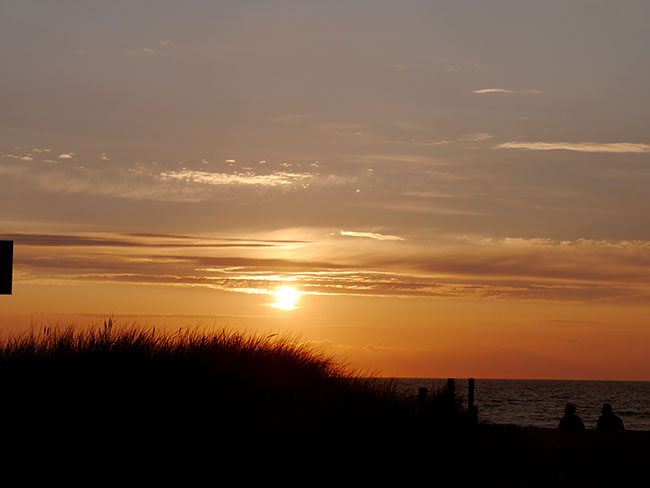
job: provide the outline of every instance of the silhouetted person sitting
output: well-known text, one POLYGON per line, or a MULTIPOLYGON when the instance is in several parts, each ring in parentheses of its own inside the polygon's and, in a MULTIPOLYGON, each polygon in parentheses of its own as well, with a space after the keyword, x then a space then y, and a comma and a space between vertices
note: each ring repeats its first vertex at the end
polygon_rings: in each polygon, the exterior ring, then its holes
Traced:
POLYGON ((624 425, 621 419, 612 412, 612 408, 609 403, 605 403, 602 408, 601 415, 598 420, 597 425, 597 429, 602 430, 624 430, 624 425))
POLYGON ((576 409, 575 404, 567 403, 565 410, 565 414, 560 421, 558 428, 565 429, 584 430, 585 428, 584 424, 580 417, 575 413, 576 409))

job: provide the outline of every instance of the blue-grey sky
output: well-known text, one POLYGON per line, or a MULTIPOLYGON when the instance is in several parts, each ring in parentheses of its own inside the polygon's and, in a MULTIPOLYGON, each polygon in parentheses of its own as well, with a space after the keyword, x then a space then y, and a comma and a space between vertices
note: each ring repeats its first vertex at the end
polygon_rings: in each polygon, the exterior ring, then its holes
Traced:
MULTIPOLYGON (((306 293, 438 299, 591 304, 604 302, 635 306, 634 327, 648 311, 650 267, 650 55, 650 4, 645 1, 319 1, 0 1, 0 237, 17 240, 17 289, 30 283, 120 283, 180 286, 257 293, 290 279, 306 293)), ((54 311, 52 304, 42 304, 37 311, 54 311)), ((16 297, 15 311, 28 307, 16 297)))

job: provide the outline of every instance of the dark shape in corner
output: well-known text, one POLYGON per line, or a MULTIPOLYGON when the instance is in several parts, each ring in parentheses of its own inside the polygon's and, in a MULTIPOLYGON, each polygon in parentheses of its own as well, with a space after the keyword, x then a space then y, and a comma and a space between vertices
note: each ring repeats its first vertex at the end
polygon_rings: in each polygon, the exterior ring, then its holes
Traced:
POLYGON ((559 423, 558 428, 562 429, 585 430, 584 424, 580 417, 576 413, 576 406, 571 403, 567 403, 565 409, 565 414, 562 418, 559 423))
POLYGON ((0 241, 0 294, 12 294, 12 280, 13 258, 13 241, 0 241))
POLYGON ((624 430, 624 425, 622 420, 617 415, 613 414, 612 407, 609 403, 605 403, 602 408, 601 415, 598 420, 597 425, 597 429, 602 430, 624 430))

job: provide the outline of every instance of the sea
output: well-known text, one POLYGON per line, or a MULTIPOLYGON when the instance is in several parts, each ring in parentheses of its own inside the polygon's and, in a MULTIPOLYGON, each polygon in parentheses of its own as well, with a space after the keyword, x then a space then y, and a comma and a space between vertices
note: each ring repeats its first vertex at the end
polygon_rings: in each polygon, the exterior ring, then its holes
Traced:
MULTIPOLYGON (((583 421, 587 429, 595 428, 603 403, 611 403, 614 413, 622 419, 627 430, 641 430, 650 431, 650 382, 628 381, 539 380, 475 379, 475 404, 478 409, 479 421, 484 423, 505 424, 513 424, 526 427, 556 428, 568 402, 576 405, 577 413, 583 421)), ((430 391, 438 391, 447 383, 447 379, 427 378, 393 378, 394 385, 416 395, 419 387, 426 387, 430 391)), ((455 379, 455 393, 460 401, 467 405, 468 379, 455 379)))

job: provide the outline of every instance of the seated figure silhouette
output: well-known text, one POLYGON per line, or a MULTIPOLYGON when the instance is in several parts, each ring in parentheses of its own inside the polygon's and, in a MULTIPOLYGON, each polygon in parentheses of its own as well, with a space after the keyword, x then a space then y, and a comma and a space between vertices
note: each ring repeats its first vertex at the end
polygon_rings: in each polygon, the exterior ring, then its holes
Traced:
POLYGON ((621 419, 617 415, 613 414, 611 405, 609 403, 605 403, 602 408, 601 415, 598 420, 597 425, 597 429, 602 430, 624 430, 624 425, 621 419))
POLYGON ((580 417, 575 413, 576 409, 575 405, 571 403, 567 403, 565 410, 565 414, 562 418, 559 423, 558 428, 565 429, 584 430, 585 428, 584 424, 580 417))

